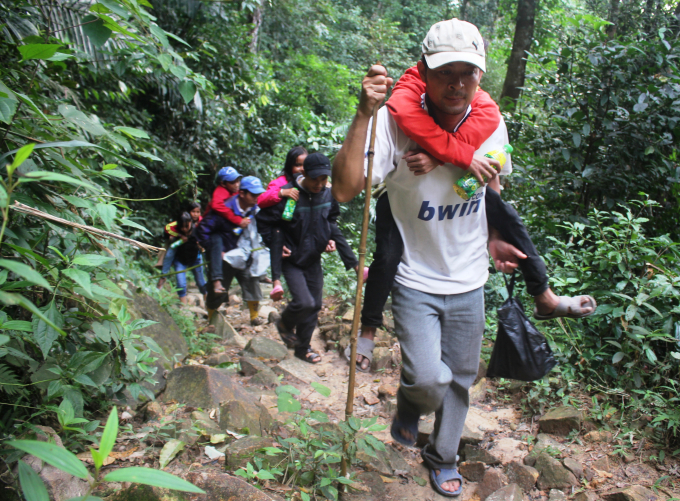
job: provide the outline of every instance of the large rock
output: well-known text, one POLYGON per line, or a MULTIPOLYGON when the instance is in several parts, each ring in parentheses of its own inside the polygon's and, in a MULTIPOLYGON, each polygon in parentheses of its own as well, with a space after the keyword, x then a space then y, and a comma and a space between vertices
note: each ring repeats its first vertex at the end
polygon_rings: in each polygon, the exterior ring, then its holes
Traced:
POLYGON ((258 402, 253 401, 255 398, 251 396, 248 400, 242 399, 233 399, 220 404, 220 414, 219 425, 222 430, 231 430, 243 434, 261 436, 266 435, 271 429, 273 420, 265 406, 258 402))
POLYGON ((574 496, 573 501, 597 501, 600 499, 595 492, 589 491, 583 491, 578 493, 574 496))
POLYGON ((276 360, 277 362, 283 360, 288 354, 288 350, 283 344, 265 337, 253 337, 248 343, 245 348, 245 352, 250 356, 259 358, 276 360))
POLYGON ((582 464, 577 461, 571 458, 565 458, 563 461, 564 466, 572 472, 577 479, 582 478, 584 474, 584 470, 582 464))
POLYGON ((224 315, 220 312, 216 311, 210 320, 210 324, 215 326, 215 334, 221 338, 225 344, 234 345, 241 347, 245 346, 245 342, 240 335, 228 321, 224 315))
POLYGON ((312 368, 312 365, 295 357, 280 361, 273 369, 276 372, 285 376, 290 376, 308 384, 315 382, 322 382, 312 368))
POLYGON ((523 494, 521 488, 516 484, 511 484, 498 490, 493 493, 486 498, 487 501, 523 501, 523 494))
POLYGON ((167 378, 167 386, 162 398, 166 402, 174 401, 194 407, 200 407, 204 409, 217 408, 221 403, 236 400, 255 402, 256 398, 242 388, 221 370, 202 365, 191 365, 177 368, 170 373, 167 378))
POLYGON ((563 489, 578 485, 576 477, 557 460, 546 453, 541 453, 538 457, 534 466, 540 474, 538 481, 538 487, 542 490, 559 489, 563 489))
POLYGON ((276 373, 268 367, 254 374, 250 380, 250 384, 262 386, 266 388, 271 388, 279 385, 279 379, 276 373))
POLYGON ((534 487, 540 475, 538 471, 534 468, 515 461, 508 464, 506 468, 506 472, 509 482, 518 484, 524 492, 530 492, 534 487))
POLYGON ((480 462, 470 462, 466 461, 458 464, 458 469, 459 473, 467 480, 472 482, 476 482, 481 481, 484 475, 486 467, 484 463, 480 462))
POLYGON ((263 370, 268 369, 268 366, 261 361, 250 357, 240 357, 239 361, 241 369, 241 373, 246 376, 250 376, 254 375, 258 372, 263 370))
POLYGON ((478 495, 481 501, 485 501, 491 494, 501 489, 508 483, 507 478, 500 470, 492 468, 487 470, 482 479, 477 486, 475 493, 478 495))
POLYGON ((226 452, 226 467, 232 470, 237 470, 238 468, 245 467, 248 462, 252 460, 255 452, 265 447, 269 447, 273 446, 273 439, 266 437, 259 437, 249 436, 237 440, 228 445, 226 452))
POLYGON ((360 449, 357 453, 357 458, 365 464, 368 470, 376 472, 384 476, 394 476, 411 474, 411 467, 405 460, 402 455, 390 445, 386 445, 385 451, 375 451, 376 455, 372 456, 360 449))
POLYGON ((392 352, 390 348, 384 347, 376 347, 373 351, 373 359, 371 365, 371 370, 375 372, 384 369, 388 369, 392 367, 392 352))
POLYGON ((547 433, 564 436, 568 435, 571 431, 580 429, 583 418, 582 412, 570 406, 562 406, 550 410, 543 416, 539 420, 539 427, 542 432, 547 433))
POLYGON ((548 501, 567 501, 567 497, 561 490, 555 489, 551 489, 549 493, 548 501))
POLYGON ((128 310, 133 320, 140 319, 152 320, 158 323, 146 327, 134 333, 149 337, 155 341, 164 353, 159 356, 155 363, 157 370, 153 377, 157 384, 147 387, 157 394, 164 390, 166 383, 165 372, 173 369, 173 359, 182 360, 188 355, 188 346, 185 339, 177 325, 170 315, 156 300, 145 294, 133 293, 127 303, 128 310))
POLYGON ((464 447, 464 456, 466 461, 471 462, 481 462, 488 465, 496 465, 500 464, 500 460, 486 450, 482 449, 466 444, 464 447))
POLYGON ((652 501, 664 499, 652 491, 644 487, 636 485, 622 489, 618 489, 602 494, 602 498, 607 501, 652 501))
POLYGON ((548 435, 542 433, 537 436, 537 441, 532 450, 524 459, 524 463, 530 466, 534 466, 537 458, 542 452, 555 453, 559 453, 564 447, 564 446, 548 435))
POLYGON ((111 497, 109 501, 233 501, 273 501, 274 499, 255 487, 250 485, 241 478, 224 473, 202 469, 198 471, 194 471, 184 474, 185 479, 204 490, 207 494, 195 494, 136 484, 119 491, 111 497))

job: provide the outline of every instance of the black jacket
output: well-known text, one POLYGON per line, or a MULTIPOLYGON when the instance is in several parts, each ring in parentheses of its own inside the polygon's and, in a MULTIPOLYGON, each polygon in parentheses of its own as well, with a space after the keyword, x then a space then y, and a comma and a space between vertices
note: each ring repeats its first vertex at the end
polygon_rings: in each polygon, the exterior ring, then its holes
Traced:
POLYGON ((357 260, 349 245, 337 226, 336 222, 340 212, 339 203, 332 197, 330 188, 325 188, 317 194, 306 192, 294 181, 285 185, 282 189, 286 189, 294 187, 299 190, 300 196, 297 202, 292 221, 284 221, 282 217, 288 198, 284 198, 278 203, 270 207, 260 210, 256 217, 258 228, 266 245, 272 246, 271 237, 275 228, 280 228, 283 235, 283 243, 291 252, 291 256, 285 259, 299 267, 305 267, 319 260, 327 245, 329 240, 334 240, 341 258, 347 269, 357 266, 357 260))

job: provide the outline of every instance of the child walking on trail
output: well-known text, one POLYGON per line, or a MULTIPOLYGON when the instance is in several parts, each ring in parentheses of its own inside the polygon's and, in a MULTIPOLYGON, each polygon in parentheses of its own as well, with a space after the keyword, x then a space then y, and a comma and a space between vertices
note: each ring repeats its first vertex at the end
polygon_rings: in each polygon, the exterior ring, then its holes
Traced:
POLYGON ((340 212, 338 203, 333 198, 327 185, 331 169, 329 158, 319 153, 313 153, 305 158, 303 165, 303 175, 284 185, 282 189, 298 188, 299 196, 291 221, 282 219, 287 199, 283 198, 277 203, 259 212, 257 222, 266 244, 270 246, 272 256, 281 255, 284 246, 290 250, 290 255, 282 261, 282 271, 292 295, 292 300, 285 309, 276 325, 281 337, 288 346, 294 348, 296 357, 309 363, 319 363, 322 357, 311 350, 310 341, 318 320, 318 313, 322 305, 323 273, 321 262, 321 252, 338 250, 347 269, 358 269, 358 262, 348 243, 337 227, 336 222, 340 212), (282 243, 278 249, 269 240, 278 228, 282 237, 282 243))
MULTIPOLYGON (((183 303, 187 303, 187 288, 186 273, 182 271, 197 265, 192 271, 198 288, 202 294, 206 294, 206 281, 203 273, 201 249, 196 239, 194 219, 189 212, 183 212, 178 220, 166 226, 171 243, 164 259, 162 273, 167 274, 173 266, 177 272, 176 279, 179 299, 183 303)), ((161 276, 157 285, 159 289, 165 284, 166 278, 161 276)))
MULTIPOLYGON (((207 219, 206 224, 211 227, 222 227, 225 223, 230 223, 241 229, 247 227, 251 219, 238 215, 226 202, 238 193, 242 176, 234 167, 228 166, 219 170, 216 176, 216 182, 217 186, 203 216, 207 219)), ((210 259, 216 261, 220 260, 224 252, 228 250, 220 246, 221 239, 217 235, 218 231, 214 231, 210 242, 204 242, 211 253, 210 259)), ((210 278, 214 292, 220 294, 226 292, 222 284, 222 273, 220 267, 213 267, 210 278)))
MULTIPOLYGON (((224 254, 237 247, 240 234, 241 226, 218 216, 211 216, 207 214, 198 229, 199 242, 204 243, 208 246, 209 271, 211 277, 219 276, 223 292, 219 292, 214 288, 208 288, 206 304, 210 318, 221 304, 229 301, 228 290, 232 280, 236 278, 242 290, 243 300, 247 303, 250 315, 251 325, 258 325, 264 322, 258 317, 259 305, 262 295, 259 283, 259 277, 253 277, 248 273, 248 269, 242 270, 233 267, 222 258, 224 254)), ((248 220, 248 225, 258 211, 257 202, 258 196, 265 191, 259 179, 253 176, 246 176, 240 182, 240 188, 237 194, 227 199, 225 205, 230 211, 243 220, 248 220)))
MULTIPOLYGON (((295 187, 285 188, 286 185, 293 182, 303 171, 303 164, 308 154, 307 150, 299 145, 289 150, 286 157, 282 174, 278 177, 270 182, 266 191, 258 199, 258 206, 262 209, 268 208, 277 204, 285 199, 291 198, 296 201, 299 199, 299 192, 295 187)), ((282 257, 281 253, 272 253, 271 258, 271 269, 272 273, 273 289, 270 294, 270 298, 275 301, 279 301, 283 296, 283 290, 280 278, 282 270, 282 257)), ((282 248, 281 234, 280 229, 275 228, 267 239, 271 248, 282 248)), ((283 253, 289 253, 289 249, 285 248, 283 253)))

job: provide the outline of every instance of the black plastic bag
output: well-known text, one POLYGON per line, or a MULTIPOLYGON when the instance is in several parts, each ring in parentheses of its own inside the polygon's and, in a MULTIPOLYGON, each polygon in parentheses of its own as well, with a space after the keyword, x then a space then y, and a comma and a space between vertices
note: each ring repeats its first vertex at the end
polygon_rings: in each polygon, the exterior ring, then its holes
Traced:
POLYGON ((525 314, 523 306, 517 298, 513 297, 515 275, 513 271, 510 283, 506 281, 509 297, 498 310, 498 332, 489 363, 486 377, 499 377, 524 381, 532 381, 542 379, 557 364, 545 337, 538 331, 525 314))

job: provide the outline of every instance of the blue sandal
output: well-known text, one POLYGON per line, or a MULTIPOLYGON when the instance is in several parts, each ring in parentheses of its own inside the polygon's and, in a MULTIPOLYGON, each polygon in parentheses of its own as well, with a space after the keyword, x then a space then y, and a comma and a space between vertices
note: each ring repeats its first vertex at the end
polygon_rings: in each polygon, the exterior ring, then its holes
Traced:
POLYGON ((390 430, 392 438, 401 444, 409 447, 415 445, 418 434, 418 426, 419 416, 400 416, 396 414, 392 421, 391 430, 390 430), (413 437, 412 441, 406 438, 402 435, 403 431, 409 432, 413 437))
POLYGON ((462 493, 463 487, 463 477, 458 472, 456 467, 452 469, 441 469, 439 475, 436 475, 434 469, 430 470, 430 478, 434 489, 443 496, 448 497, 457 497, 462 493), (452 480, 457 480, 461 483, 459 487, 456 491, 447 491, 442 488, 441 485, 452 480))

